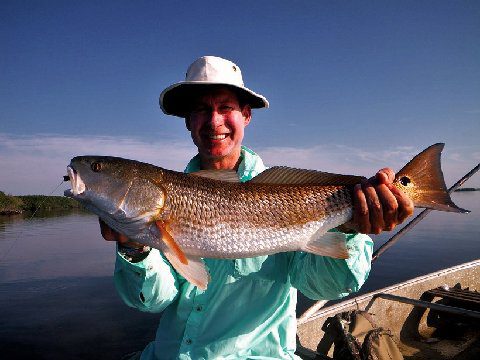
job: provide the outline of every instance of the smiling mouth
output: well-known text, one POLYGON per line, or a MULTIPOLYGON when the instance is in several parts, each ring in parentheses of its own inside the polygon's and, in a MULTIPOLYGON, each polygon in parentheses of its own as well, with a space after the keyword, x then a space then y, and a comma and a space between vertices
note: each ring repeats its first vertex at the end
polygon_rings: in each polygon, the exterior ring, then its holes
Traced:
POLYGON ((227 138, 228 134, 207 134, 208 139, 213 140, 222 140, 226 138, 227 138))
POLYGON ((85 183, 84 183, 79 175, 72 166, 67 166, 67 171, 71 184, 71 189, 69 189, 65 190, 64 195, 68 197, 72 197, 80 195, 84 193, 86 189, 85 183))

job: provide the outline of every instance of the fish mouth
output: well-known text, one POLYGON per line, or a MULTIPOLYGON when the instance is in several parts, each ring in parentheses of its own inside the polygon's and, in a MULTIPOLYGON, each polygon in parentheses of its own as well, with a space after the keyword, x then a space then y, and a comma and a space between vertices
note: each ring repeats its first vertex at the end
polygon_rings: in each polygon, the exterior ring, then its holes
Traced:
POLYGON ((67 173, 71 183, 71 189, 69 189, 65 190, 64 195, 68 197, 72 197, 72 198, 83 194, 86 190, 86 186, 85 184, 76 170, 70 165, 68 166, 67 167, 67 173))

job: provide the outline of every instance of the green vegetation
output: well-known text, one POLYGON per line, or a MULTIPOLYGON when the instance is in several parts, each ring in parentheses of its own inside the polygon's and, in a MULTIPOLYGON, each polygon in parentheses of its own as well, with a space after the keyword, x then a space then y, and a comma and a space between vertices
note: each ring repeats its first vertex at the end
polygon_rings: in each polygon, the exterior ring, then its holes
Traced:
POLYGON ((0 192, 0 214, 18 214, 22 212, 22 208, 23 203, 21 199, 17 197, 7 195, 1 191, 0 192))
POLYGON ((6 195, 4 192, 0 191, 0 215, 19 214, 25 211, 46 210, 59 210, 78 209, 82 209, 80 204, 72 199, 60 196, 29 195, 17 196, 6 195))

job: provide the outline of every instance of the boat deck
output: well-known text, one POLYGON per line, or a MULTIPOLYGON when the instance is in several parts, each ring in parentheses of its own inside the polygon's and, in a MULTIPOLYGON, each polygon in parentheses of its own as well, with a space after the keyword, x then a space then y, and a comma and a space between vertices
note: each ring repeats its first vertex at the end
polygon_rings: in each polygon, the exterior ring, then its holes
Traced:
MULTIPOLYGON (((480 359, 480 315, 479 294, 474 292, 480 290, 480 260, 471 262, 420 277, 321 309, 309 316, 298 319, 298 335, 301 345, 311 351, 317 351, 317 346, 324 335, 322 327, 327 318, 342 312, 358 309, 365 310, 372 314, 377 325, 390 330, 405 359, 480 359), (461 284, 461 288, 472 290, 467 292, 459 289, 457 284, 461 284), (433 310, 429 304, 437 304, 433 310), (447 307, 459 309, 450 311, 447 307), (470 304, 465 307, 465 302, 470 304)), ((324 351, 319 349, 324 356, 328 354, 324 351)))

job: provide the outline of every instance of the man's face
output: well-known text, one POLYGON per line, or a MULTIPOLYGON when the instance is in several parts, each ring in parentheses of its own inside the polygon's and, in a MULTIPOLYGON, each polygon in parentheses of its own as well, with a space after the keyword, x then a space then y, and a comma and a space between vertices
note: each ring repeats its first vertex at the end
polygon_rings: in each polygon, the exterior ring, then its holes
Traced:
POLYGON ((249 105, 246 105, 242 108, 235 93, 228 88, 220 87, 201 95, 194 100, 192 110, 190 114, 186 119, 187 128, 190 130, 193 141, 197 147, 202 158, 212 161, 237 161, 244 135, 244 129, 249 123, 251 116, 251 110, 249 105))

